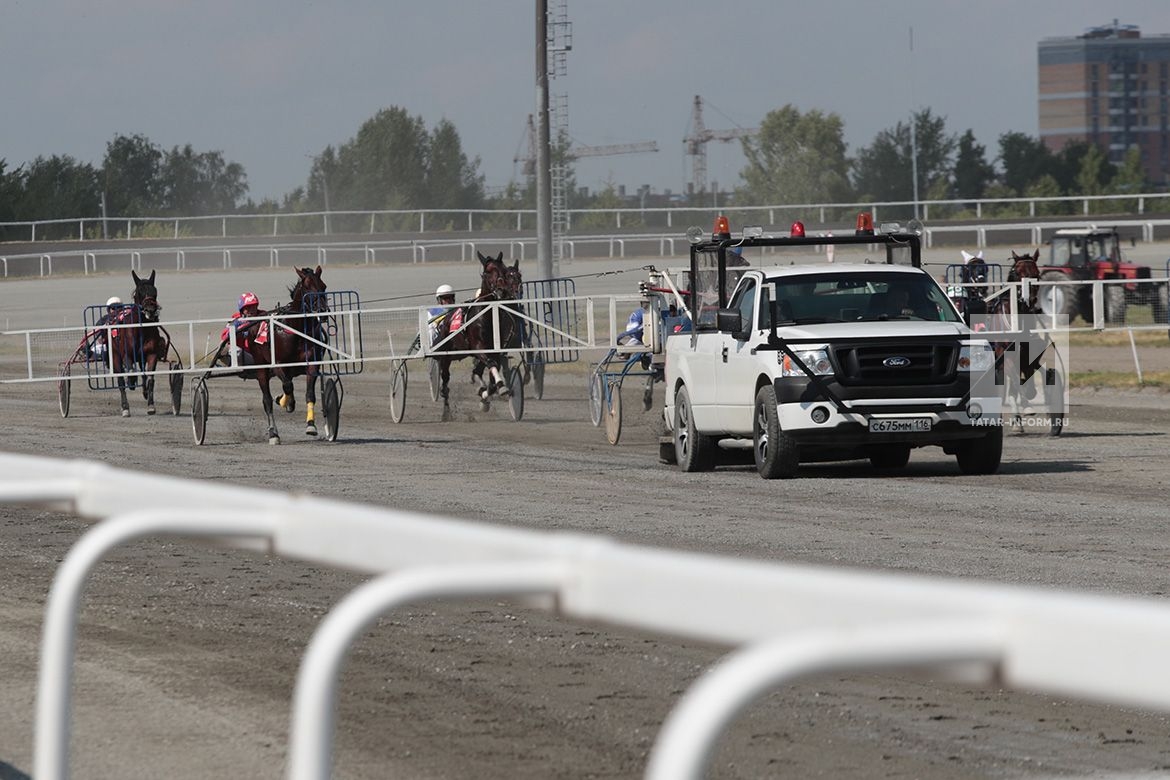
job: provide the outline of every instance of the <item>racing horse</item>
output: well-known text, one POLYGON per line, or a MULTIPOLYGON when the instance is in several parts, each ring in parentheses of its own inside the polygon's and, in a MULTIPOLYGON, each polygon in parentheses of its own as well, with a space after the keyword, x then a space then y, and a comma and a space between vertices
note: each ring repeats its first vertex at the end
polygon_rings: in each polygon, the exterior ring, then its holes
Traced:
POLYGON ((112 324, 121 326, 110 330, 110 351, 113 371, 117 376, 122 418, 131 416, 126 389, 134 389, 138 378, 133 374, 142 373, 142 389, 149 416, 157 413, 154 400, 155 378, 154 373, 159 361, 166 361, 171 348, 169 336, 158 324, 161 308, 155 283, 156 271, 152 269, 151 275, 143 280, 135 271, 131 271, 135 287, 132 297, 133 305, 124 307, 118 312, 112 324))
MULTIPOLYGON (((1049 370, 1040 365, 1052 347, 1051 340, 1045 337, 1043 347, 1033 354, 1032 324, 1029 318, 1016 320, 1022 335, 1016 343, 1009 341, 992 341, 998 368, 1002 369, 1006 395, 1022 405, 1034 398, 1038 383, 1027 383, 1039 370, 1046 382, 1050 379, 1049 370)), ((997 296, 988 306, 989 321, 992 331, 1011 331, 1011 296, 1013 296, 1017 315, 1036 315, 1042 312, 1038 304, 1040 274, 1038 266, 1039 248, 1032 254, 1021 255, 1012 250, 1011 266, 1006 282, 1019 285, 997 296), (1024 280, 1029 280, 1028 295, 1024 296, 1024 280)), ((1021 414, 1017 411, 1014 415, 1014 422, 1019 425, 1021 414)))
MULTIPOLYGON (((304 375, 306 379, 306 436, 317 436, 315 420, 316 385, 320 369, 318 363, 324 350, 318 342, 325 342, 325 325, 322 315, 329 311, 324 294, 328 288, 321 278, 322 270, 319 265, 315 269, 297 268, 298 281, 289 289, 290 301, 265 315, 276 315, 281 319, 271 320, 274 326, 270 332, 268 319, 257 319, 238 328, 246 337, 246 356, 242 362, 249 364, 241 376, 255 378, 260 386, 268 428, 269 444, 280 444, 280 438, 276 427, 270 381, 273 376, 279 378, 283 391, 277 403, 288 413, 295 411, 293 378, 304 375)), ((230 337, 222 342, 212 365, 228 361, 226 351, 231 343, 230 337)))
MULTIPOLYGON (((476 252, 482 266, 481 283, 475 298, 447 316, 447 323, 452 329, 449 334, 441 333, 435 347, 440 373, 440 395, 443 401, 443 420, 450 419, 449 391, 450 363, 467 355, 444 354, 451 352, 471 353, 476 358, 471 380, 481 383, 478 392, 482 407, 485 411, 490 408, 490 395, 507 397, 510 393, 506 375, 506 361, 501 352, 495 352, 495 325, 493 313, 477 305, 518 299, 522 284, 518 260, 510 268, 503 260, 502 252, 494 258, 476 252), (472 320, 456 328, 451 319, 472 320)), ((498 308, 500 350, 519 347, 521 339, 520 320, 507 305, 498 308)))

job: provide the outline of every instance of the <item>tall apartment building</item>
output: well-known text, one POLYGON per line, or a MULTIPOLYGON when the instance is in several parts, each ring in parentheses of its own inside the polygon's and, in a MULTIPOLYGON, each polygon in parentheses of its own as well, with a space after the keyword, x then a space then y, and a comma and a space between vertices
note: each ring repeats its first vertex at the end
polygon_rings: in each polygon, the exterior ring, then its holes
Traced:
POLYGON ((1068 141, 1085 140, 1098 146, 1113 164, 1121 163, 1131 145, 1139 147, 1149 183, 1160 188, 1170 185, 1170 34, 1143 38, 1137 26, 1119 24, 1115 19, 1112 25, 1093 28, 1078 37, 1045 39, 1038 44, 1039 84, 1039 138, 1051 150, 1058 153, 1068 141))

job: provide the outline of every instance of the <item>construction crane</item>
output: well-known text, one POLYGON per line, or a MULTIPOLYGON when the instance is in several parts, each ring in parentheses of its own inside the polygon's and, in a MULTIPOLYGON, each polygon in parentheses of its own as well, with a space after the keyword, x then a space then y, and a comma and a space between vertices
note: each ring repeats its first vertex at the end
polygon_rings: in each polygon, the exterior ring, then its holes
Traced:
POLYGON ((720 141, 727 142, 736 139, 755 136, 758 132, 758 128, 746 129, 712 130, 705 127, 703 116, 702 97, 697 94, 694 98, 691 122, 691 132, 682 140, 686 146, 686 154, 693 157, 693 165, 692 184, 694 192, 704 192, 707 187, 707 168, 706 145, 709 141, 720 141))
MULTIPOLYGON (((571 159, 586 157, 606 156, 635 153, 658 152, 658 146, 656 141, 647 141, 633 143, 590 146, 571 145, 566 155, 571 159)), ((522 175, 529 178, 535 174, 535 166, 536 154, 535 142, 536 136, 533 116, 529 114, 526 133, 522 146, 526 150, 525 154, 517 153, 514 159, 514 179, 515 177, 515 166, 522 164, 522 175)))

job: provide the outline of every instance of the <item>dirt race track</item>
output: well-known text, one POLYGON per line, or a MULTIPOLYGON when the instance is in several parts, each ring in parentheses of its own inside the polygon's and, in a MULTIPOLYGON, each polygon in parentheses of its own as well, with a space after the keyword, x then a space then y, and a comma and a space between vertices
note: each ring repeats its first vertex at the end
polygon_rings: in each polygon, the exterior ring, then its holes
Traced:
MULTIPOLYGON (((1170 482, 1170 401, 1163 394, 1078 392, 1064 436, 1008 435, 1000 474, 965 478, 940 450, 916 450, 906 471, 882 477, 861 462, 807 467, 800 480, 765 483, 745 464, 691 476, 657 463, 652 413, 640 412, 638 383, 626 385, 623 440, 614 448, 588 420, 583 365, 550 367, 543 400, 528 399, 523 421, 513 422, 503 408, 479 413, 463 363, 454 371, 456 420, 443 424, 421 381, 412 382, 404 424, 390 421, 385 363, 346 380, 339 442, 308 441, 301 433, 303 414, 279 416, 284 445, 267 445, 256 384, 229 377, 212 380, 208 443, 193 446, 187 395, 182 416, 145 416, 140 394, 131 397, 132 418, 117 418, 115 394, 74 390, 71 417, 62 420, 52 384, 0 385, 5 451, 98 459, 124 468, 288 490, 500 524, 604 534, 629 542, 769 560, 916 573, 1165 599, 1170 590, 1164 485, 1170 482)), ((499 601, 425 605, 389 615, 354 647, 341 680, 335 778, 632 778, 640 775, 661 722, 682 691, 723 653, 721 649, 568 621, 499 601)), ((292 685, 304 646, 324 613, 364 578, 293 561, 169 540, 131 544, 99 566, 87 589, 77 646, 72 759, 74 778, 279 778, 284 772, 292 685)), ((912 676, 861 673, 814 678, 774 693, 742 715, 720 745, 712 777, 970 778, 1156 776, 1170 773, 1170 732, 1166 715, 1018 692, 943 684, 912 676)), ((26 507, 0 507, 0 697, 0 780, 31 775, 35 684, 42 609, 56 566, 88 524, 70 516, 26 507)), ((62 323, 98 295, 77 279, 0 285, 10 328, 62 323)), ((241 271, 230 280, 198 273, 182 289, 188 317, 226 313, 239 289, 261 285, 241 271)), ((411 289, 428 290, 441 275, 471 275, 467 266, 418 272, 411 289)), ((160 279, 161 296, 179 296, 174 276, 160 279)), ((1133 364, 1126 349, 1117 351, 1119 371, 1133 364)), ((286 277, 256 273, 280 290, 286 277)), ((618 289, 630 290, 638 276, 629 274, 618 289)))

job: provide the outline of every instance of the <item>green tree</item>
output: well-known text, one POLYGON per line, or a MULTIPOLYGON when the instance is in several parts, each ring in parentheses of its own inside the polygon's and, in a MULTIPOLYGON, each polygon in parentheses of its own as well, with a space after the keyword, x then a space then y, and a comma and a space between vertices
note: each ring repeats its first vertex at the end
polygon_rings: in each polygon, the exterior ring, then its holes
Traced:
POLYGON ((394 209, 423 207, 427 200, 426 178, 429 161, 429 135, 421 117, 412 117, 403 108, 393 107, 381 111, 362 124, 354 138, 339 147, 335 181, 329 181, 333 209, 394 209))
POLYGON ((102 186, 105 193, 107 214, 114 216, 135 216, 157 213, 161 205, 160 192, 160 177, 163 158, 163 151, 143 135, 124 136, 118 134, 107 145, 101 172, 102 186))
POLYGON ((479 159, 470 161, 462 149, 460 137, 453 124, 444 119, 437 124, 430 137, 429 164, 426 174, 426 188, 429 204, 432 208, 477 209, 483 207, 484 193, 484 177, 478 173, 479 159))
POLYGON ((910 122, 899 122, 894 128, 881 131, 870 145, 860 150, 854 164, 854 187, 861 199, 879 201, 911 200, 914 192, 912 171, 914 162, 913 147, 917 148, 918 193, 920 198, 927 198, 927 193, 941 191, 940 182, 950 183, 952 172, 952 159, 957 142, 954 135, 945 133, 945 117, 934 117, 928 108, 913 114, 915 137, 912 144, 910 122))
POLYGON ((16 210, 17 220, 48 220, 98 216, 100 212, 100 189, 98 172, 91 164, 77 162, 73 157, 55 155, 49 158, 38 157, 25 169, 22 178, 23 186, 16 210))
POLYGON ((245 171, 240 164, 227 162, 220 151, 198 153, 188 144, 181 148, 176 146, 165 155, 160 176, 161 205, 170 215, 187 216, 234 213, 248 190, 245 171))
POLYGON ((1002 167, 1002 182, 1016 195, 1026 192, 1029 186, 1047 174, 1056 175, 1056 162, 1054 156, 1043 142, 1024 133, 1014 131, 1002 134, 999 138, 999 160, 1002 167))
MULTIPOLYGON (((1107 194, 1121 194, 1147 192, 1147 185, 1140 148, 1132 145, 1127 151, 1121 166, 1112 177, 1106 190, 1107 194)), ((1130 200, 1113 201, 1112 210, 1117 212, 1130 213, 1137 213, 1137 199, 1130 200)))
POLYGON ((969 129, 959 138, 953 177, 953 196, 962 199, 981 199, 987 187, 995 178, 995 168, 987 161, 985 147, 976 142, 973 131, 969 129))
MULTIPOLYGON (((1041 198, 1058 197, 1062 195, 1062 190, 1056 178, 1050 174, 1045 174, 1028 186, 1023 195, 1032 198, 1041 198)), ((1070 208, 1067 203, 1056 201, 1040 201, 1035 204, 1035 215, 1040 216, 1055 216, 1068 213, 1070 208)))
POLYGON ((738 201, 775 204, 796 204, 846 201, 852 199, 848 176, 848 164, 841 117, 834 113, 826 114, 813 110, 803 114, 790 104, 768 113, 762 121, 757 135, 742 142, 748 163, 741 173, 744 183, 738 201))

